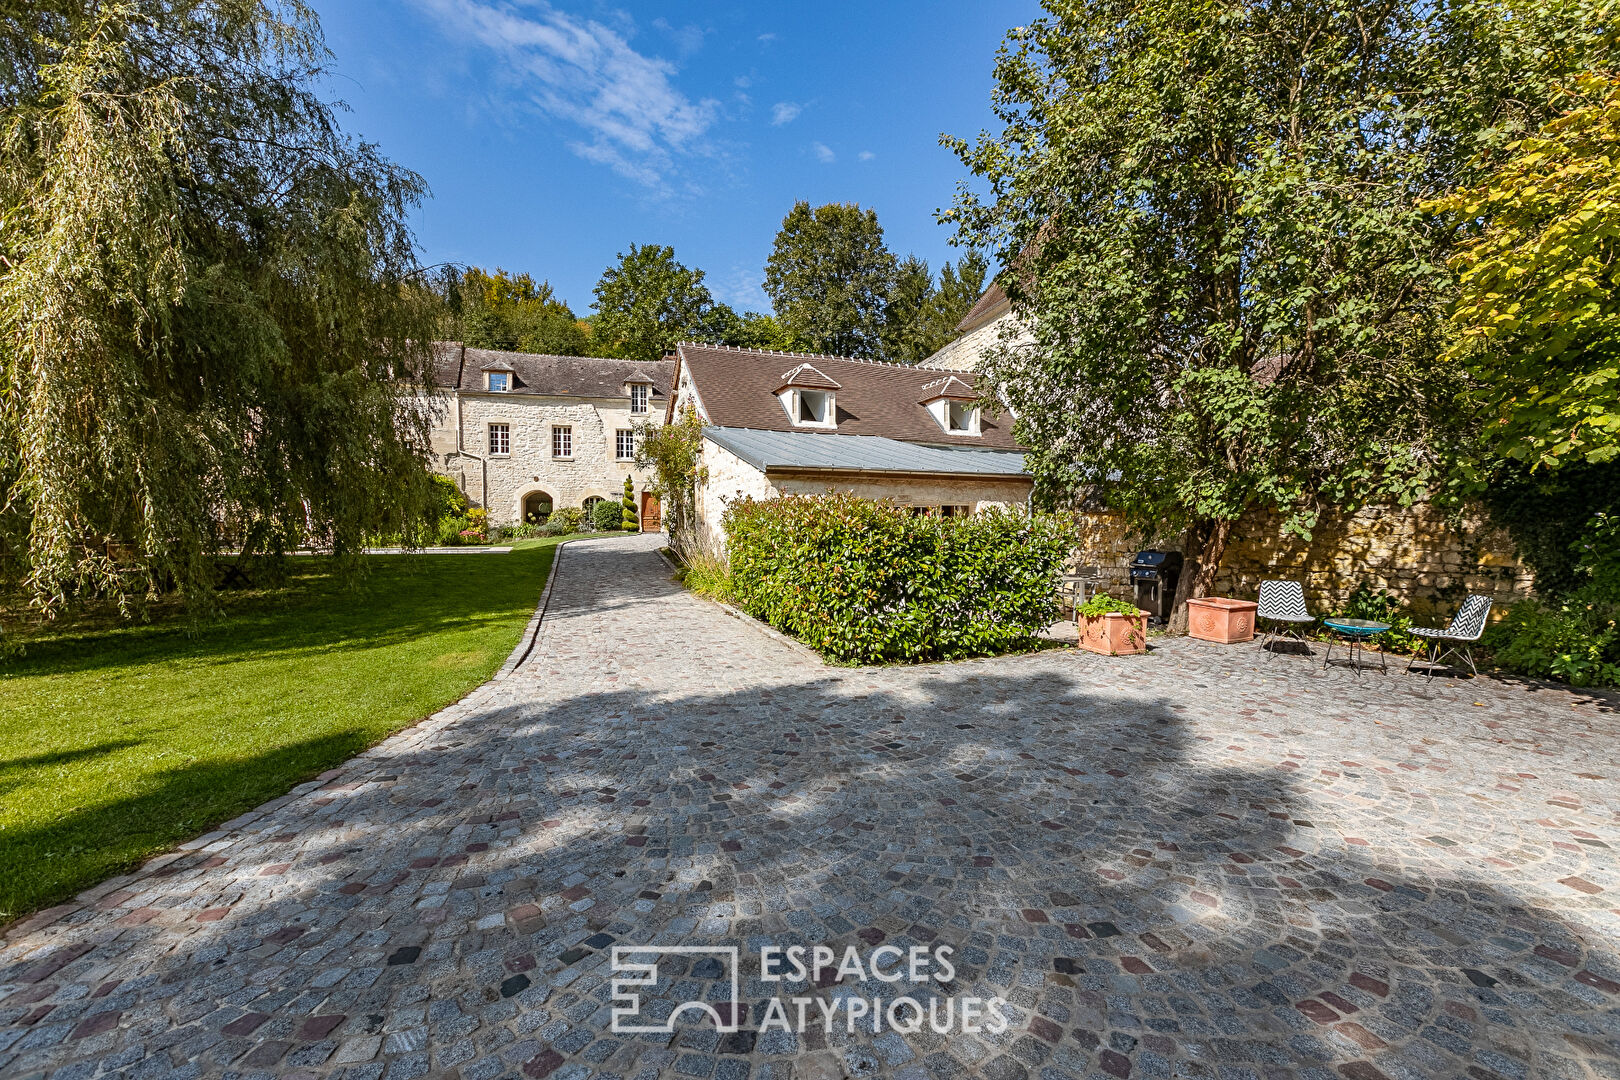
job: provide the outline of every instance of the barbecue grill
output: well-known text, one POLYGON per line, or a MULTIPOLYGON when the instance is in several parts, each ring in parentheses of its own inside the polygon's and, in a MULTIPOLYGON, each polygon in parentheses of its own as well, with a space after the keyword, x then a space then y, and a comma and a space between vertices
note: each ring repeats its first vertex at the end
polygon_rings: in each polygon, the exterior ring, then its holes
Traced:
POLYGON ((1135 555, 1130 568, 1130 577, 1137 606, 1148 612, 1151 617, 1161 622, 1168 621, 1183 565, 1183 556, 1178 552, 1143 550, 1135 555))

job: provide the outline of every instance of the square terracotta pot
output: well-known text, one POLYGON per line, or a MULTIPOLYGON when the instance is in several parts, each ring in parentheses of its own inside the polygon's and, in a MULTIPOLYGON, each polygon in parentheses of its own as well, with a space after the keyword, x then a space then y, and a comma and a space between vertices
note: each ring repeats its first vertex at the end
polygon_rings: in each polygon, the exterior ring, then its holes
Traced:
POLYGON ((1195 638, 1225 644, 1251 641, 1255 630, 1257 602, 1210 597, 1188 600, 1189 634, 1195 638))
POLYGON ((1111 613, 1100 616, 1078 618, 1079 648, 1106 655, 1129 655, 1147 652, 1146 631, 1148 612, 1139 611, 1134 615, 1111 613))

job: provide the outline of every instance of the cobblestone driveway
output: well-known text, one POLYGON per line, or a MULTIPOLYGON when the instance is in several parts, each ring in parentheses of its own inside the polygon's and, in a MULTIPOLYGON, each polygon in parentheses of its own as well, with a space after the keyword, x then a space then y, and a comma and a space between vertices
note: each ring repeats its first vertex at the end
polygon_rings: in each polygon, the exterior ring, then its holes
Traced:
MULTIPOLYGON (((526 664, 447 711, 165 860, 12 932, 0 954, 0 1074, 80 1078, 342 1074, 347 1080, 410 1080, 419 1076, 757 1080, 1133 1077, 1620 1077, 1619 768, 1614 707, 1576 693, 1328 671, 1305 659, 1179 640, 1146 657, 1109 659, 1066 651, 945 666, 875 670, 828 669, 676 588, 645 538, 569 546, 535 649, 526 664), (943 993, 1006 997, 1012 1027, 1002 1034, 807 1031, 722 1034, 696 1021, 669 1037, 610 1034, 608 966, 612 944, 662 944, 952 945, 958 972, 943 993)), ((741 985, 753 1021, 769 995, 895 995, 886 983, 765 984, 745 950, 741 985)), ((727 985, 720 964, 665 965, 662 1007, 727 985)))

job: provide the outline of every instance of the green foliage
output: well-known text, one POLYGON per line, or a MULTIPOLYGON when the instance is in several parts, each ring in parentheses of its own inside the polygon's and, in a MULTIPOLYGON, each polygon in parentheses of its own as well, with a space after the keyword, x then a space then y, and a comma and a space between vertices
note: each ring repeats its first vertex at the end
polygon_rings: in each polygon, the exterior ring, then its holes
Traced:
POLYGON ((581 531, 586 519, 585 511, 578 507, 561 507, 554 510, 548 518, 544 526, 545 535, 556 536, 570 535, 581 531))
POLYGON ((1443 351, 1452 283, 1445 261, 1455 239, 1420 207, 1424 199, 1472 180, 1480 152, 1541 125, 1549 85, 1601 49, 1608 0, 1464 0, 1434 5, 1415 0, 1147 0, 1137 3, 1083 0, 1013 32, 998 59, 994 103, 1003 128, 975 141, 947 140, 989 194, 964 187, 950 213, 964 244, 995 252, 1006 269, 999 278, 1039 347, 1002 349, 988 368, 1013 411, 1043 498, 1061 502, 1100 493, 1144 532, 1188 531, 1181 598, 1208 594, 1231 523, 1251 508, 1274 508, 1292 531, 1308 537, 1324 505, 1351 510, 1378 500, 1404 504, 1432 496, 1451 461, 1473 444, 1472 419, 1456 400, 1468 377, 1443 351))
POLYGON ((622 500, 603 499, 592 506, 589 516, 592 524, 597 530, 614 531, 624 528, 622 500))
POLYGON ((705 550, 698 550, 689 553, 683 561, 679 576, 683 583, 694 592, 724 603, 735 603, 736 599, 731 577, 729 564, 724 556, 705 550))
POLYGON ((114 598, 123 609, 172 586, 198 604, 212 601, 215 553, 231 545, 274 557, 310 543, 335 552, 355 571, 366 536, 396 533, 415 540, 430 528, 426 404, 399 394, 400 385, 428 385, 437 308, 419 276, 407 215, 425 191, 422 180, 345 135, 317 91, 324 54, 316 18, 305 5, 244 0, 162 3, 152 0, 55 0, 42 4, 8 4, 0 26, 0 534, 0 574, 51 612, 96 595, 114 598))
POLYGON ((1387 623, 1392 629, 1378 635, 1373 642, 1381 649, 1402 653, 1420 652, 1428 644, 1424 639, 1409 632, 1414 623, 1412 617, 1395 595, 1375 588, 1370 582, 1363 581, 1357 585, 1340 608, 1329 617, 1349 619, 1359 619, 1387 623))
POLYGON ((1499 667, 1518 674, 1558 680, 1581 686, 1620 686, 1620 597, 1588 587, 1563 598, 1526 600, 1512 606, 1505 618, 1487 630, 1482 641, 1499 667))
POLYGON ((695 522, 695 489, 702 476, 700 461, 703 424, 694 411, 688 408, 670 425, 661 425, 645 422, 637 425, 636 467, 654 471, 653 486, 661 501, 663 524, 670 536, 672 545, 683 558, 689 555, 691 525, 695 522))
POLYGON ((1519 555, 1534 569, 1536 589, 1544 595, 1562 595, 1584 585, 1589 576, 1581 571, 1580 542, 1589 523, 1600 514, 1620 515, 1620 460, 1594 465, 1576 459, 1551 470, 1516 461, 1502 462, 1482 497, 1493 523, 1508 529, 1519 555))
POLYGON ((498 267, 493 276, 476 267, 465 269, 455 287, 458 291, 451 299, 451 308, 459 308, 459 323, 448 335, 472 347, 557 355, 586 355, 590 346, 590 338, 585 325, 566 304, 556 299, 549 282, 536 283, 528 273, 513 275, 498 267))
POLYGON ((742 348, 784 351, 811 351, 811 345, 792 334, 775 315, 747 311, 739 315, 726 304, 716 304, 707 317, 698 335, 699 340, 742 348))
POLYGON ((703 281, 705 272, 689 268, 676 261, 672 247, 632 244, 628 253, 620 253, 618 264, 605 270, 595 288, 597 315, 594 322, 598 354, 648 361, 660 360, 680 341, 701 335, 715 303, 703 281))
POLYGON ((885 308, 896 269, 896 259, 888 249, 874 210, 863 210, 855 204, 828 204, 812 209, 807 201, 799 201, 784 219, 767 262, 764 288, 780 321, 791 335, 808 343, 813 351, 853 357, 876 358, 882 355, 885 308))
POLYGON ((435 522, 449 516, 464 516, 469 508, 469 501, 452 479, 441 474, 432 474, 431 479, 432 498, 430 504, 430 512, 435 522))
POLYGON ((965 518, 919 517, 905 508, 840 494, 735 502, 725 514, 732 590, 743 608, 835 660, 848 663, 911 662, 992 654, 1029 646, 1057 616, 1056 581, 1072 542, 1068 528, 1057 518, 996 509, 965 518))
POLYGON ((1095 592, 1088 600, 1075 608, 1075 616, 1083 618, 1096 618, 1112 613, 1135 615, 1139 614, 1141 609, 1131 602, 1117 599, 1100 592, 1095 592))
POLYGON ((971 252, 955 264, 945 263, 936 289, 927 262, 910 255, 899 263, 885 303, 883 335, 883 359, 893 363, 916 364, 956 338, 957 325, 983 292, 987 266, 984 257, 971 252))
POLYGON ((621 527, 626 531, 636 531, 639 527, 634 488, 632 477, 627 475, 624 482, 620 504, 621 508, 621 527))
POLYGON ((1469 233, 1486 226, 1453 261, 1462 286, 1453 317, 1462 334, 1451 352, 1468 365, 1478 384, 1473 396, 1493 421, 1485 431, 1493 451, 1514 459, 1552 467, 1567 459, 1599 463, 1620 457, 1620 167, 1620 74, 1586 74, 1558 90, 1550 107, 1566 111, 1535 135, 1510 144, 1486 181, 1434 204, 1434 209, 1460 217, 1469 233))

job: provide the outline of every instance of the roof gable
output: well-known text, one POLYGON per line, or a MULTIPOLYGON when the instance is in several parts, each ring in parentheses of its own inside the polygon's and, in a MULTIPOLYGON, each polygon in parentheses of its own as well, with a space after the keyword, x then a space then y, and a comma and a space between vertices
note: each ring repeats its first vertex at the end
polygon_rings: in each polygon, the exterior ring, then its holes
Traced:
MULTIPOLYGON (((981 416, 980 435, 945 433, 922 401, 938 399, 943 381, 940 371, 818 354, 812 355, 689 343, 677 345, 678 359, 703 405, 707 422, 719 427, 774 431, 797 431, 776 397, 790 376, 809 378, 806 368, 825 378, 836 390, 836 433, 842 435, 871 435, 908 442, 1000 449, 1017 449, 1008 416, 981 416)), ((955 377, 968 397, 977 397, 977 377, 966 375, 955 377)))

